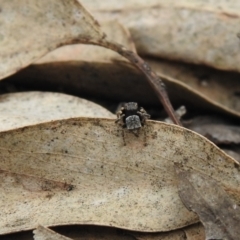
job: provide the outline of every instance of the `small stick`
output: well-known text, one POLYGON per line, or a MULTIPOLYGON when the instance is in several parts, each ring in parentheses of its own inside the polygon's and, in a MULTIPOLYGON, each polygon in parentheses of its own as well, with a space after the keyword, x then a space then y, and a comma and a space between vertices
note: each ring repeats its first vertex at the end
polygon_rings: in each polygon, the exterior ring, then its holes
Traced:
POLYGON ((104 39, 96 44, 106 48, 107 48, 119 53, 121 55, 126 58, 134 65, 144 73, 147 78, 149 83, 154 90, 162 104, 165 110, 171 119, 174 124, 182 126, 181 122, 180 121, 177 117, 170 101, 167 93, 165 85, 161 79, 155 72, 151 70, 150 66, 139 56, 135 53, 129 50, 128 50, 123 46, 117 43, 108 41, 105 39, 104 39))

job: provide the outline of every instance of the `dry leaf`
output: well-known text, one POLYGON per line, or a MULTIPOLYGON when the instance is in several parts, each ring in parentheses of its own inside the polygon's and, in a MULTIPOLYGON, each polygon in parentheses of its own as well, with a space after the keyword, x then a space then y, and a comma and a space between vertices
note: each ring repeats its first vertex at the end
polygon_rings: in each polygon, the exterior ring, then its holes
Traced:
POLYGON ((23 85, 34 88, 40 88, 49 91, 56 91, 56 86, 60 87, 69 92, 75 95, 82 95, 101 99, 105 99, 113 101, 133 101, 133 95, 134 97, 134 101, 141 102, 145 105, 148 104, 154 104, 159 106, 159 103, 151 88, 146 81, 145 77, 138 71, 131 66, 131 64, 123 62, 116 64, 112 64, 101 62, 84 62, 72 61, 70 62, 63 62, 40 64, 32 65, 7 79, 11 83, 22 86, 23 85))
POLYGON ((141 1, 138 4, 135 0, 129 1, 124 1, 120 3, 116 1, 96 1, 82 0, 81 2, 93 13, 96 18, 102 21, 113 19, 117 19, 125 26, 129 28, 138 51, 141 54, 148 55, 200 64, 205 64, 220 69, 240 71, 239 62, 240 62, 239 45, 239 39, 235 36, 239 31, 240 17, 239 13, 240 5, 235 1, 209 1, 197 0, 191 2, 187 0, 175 1, 154 0, 150 1, 141 1))
POLYGON ((54 231, 44 227, 40 225, 41 226, 39 226, 33 231, 34 235, 34 240, 71 240, 71 238, 66 237, 55 232, 54 231))
POLYGON ((102 1, 94 0, 81 0, 81 2, 85 4, 89 9, 98 10, 102 12, 105 11, 118 11, 116 12, 123 11, 129 9, 138 9, 145 8, 147 7, 152 8, 159 5, 165 7, 173 7, 173 5, 179 8, 186 6, 186 7, 191 8, 203 8, 203 9, 211 11, 218 10, 222 12, 226 11, 227 12, 231 13, 232 15, 237 14, 238 14, 239 2, 226 0, 217 1, 211 0, 197 0, 193 1, 185 0, 178 0, 180 1, 170 0, 166 1, 162 0, 148 0, 147 5, 145 0, 122 0, 121 2, 117 1, 109 0, 102 1))
MULTIPOLYGON (((240 101, 239 97, 240 89, 239 77, 240 77, 239 73, 229 72, 225 72, 208 68, 209 67, 191 65, 178 62, 174 62, 163 60, 152 60, 148 59, 147 61, 151 64, 152 68, 161 76, 163 74, 171 77, 180 82, 179 84, 185 86, 185 88, 189 88, 192 92, 202 98, 206 100, 206 109, 210 103, 210 105, 214 105, 218 108, 222 108, 222 109, 238 116, 240 116, 240 101)), ((196 102, 194 97, 192 101, 196 102)))
POLYGON ((76 97, 64 94, 59 93, 47 92, 22 92, 20 93, 15 93, 5 94, 0 96, 0 110, 1 114, 0 119, 0 131, 4 131, 12 129, 54 120, 71 118, 72 117, 99 117, 116 118, 115 115, 108 111, 104 108, 92 102, 76 97))
MULTIPOLYGON (((43 58, 40 62, 53 60, 53 58, 57 61, 75 59, 87 61, 96 60, 92 63, 80 62, 62 62, 49 64, 37 65, 32 66, 16 75, 11 79, 17 79, 21 84, 25 83, 32 84, 39 86, 50 86, 60 84, 65 89, 74 89, 74 93, 80 94, 84 94, 88 93, 95 97, 98 96, 112 99, 120 101, 131 101, 134 94, 135 101, 143 102, 145 104, 157 104, 158 102, 151 89, 145 81, 145 78, 128 63, 118 62, 118 65, 109 60, 110 58, 119 59, 113 51, 94 46, 78 45, 74 46, 68 46, 62 49, 58 49, 55 53, 50 53, 49 57, 43 58), (82 51, 81 57, 76 55, 82 51), (132 89, 130 93, 128 89, 132 89)), ((178 104, 182 99, 192 103, 192 94, 198 106, 205 108, 207 103, 207 108, 224 111, 224 109, 214 107, 200 97, 196 98, 195 93, 189 93, 190 90, 185 86, 179 86, 177 82, 163 77, 169 91, 172 101, 178 104), (185 92, 179 96, 179 95, 183 91, 185 92)), ((110 40, 116 38, 126 47, 134 51, 135 49, 128 33, 126 29, 117 22, 106 23, 103 29, 108 35, 110 40)), ((234 113, 238 115, 239 113, 234 113)))
MULTIPOLYGON (((49 53, 42 58, 37 61, 36 64, 51 62, 77 61, 98 62, 98 63, 103 62, 105 63, 108 62, 112 65, 108 67, 113 67, 117 64, 113 62, 117 60, 120 61, 128 61, 117 53, 113 51, 99 46, 95 46, 83 44, 76 44, 72 45, 64 46, 53 51, 49 53)), ((124 46, 128 49, 136 52, 135 46, 131 38, 129 31, 122 25, 116 21, 112 21, 108 22, 101 23, 102 30, 107 34, 107 38, 112 41, 116 41, 124 46)))
POLYGON ((146 127, 141 130, 138 135, 123 130, 111 120, 79 118, 59 121, 36 125, 0 133, 0 152, 1 186, 2 197, 0 202, 1 214, 0 228, 1 234, 30 229, 34 228, 38 224, 49 226, 72 224, 84 224, 105 225, 140 231, 168 231, 186 226, 198 221, 197 216, 184 207, 178 195, 177 184, 173 163, 178 162, 213 177, 235 200, 239 205, 240 201, 239 183, 240 184, 239 164, 225 154, 209 141, 197 134, 183 128, 164 123, 149 121, 146 127))
MULTIPOLYGON (((8 2, 5 0, 2 11, 5 13, 5 17, 12 18, 16 18, 18 25, 3 23, 3 30, 2 39, 9 38, 8 45, 6 45, 6 40, 1 42, 5 42, 5 46, 0 46, 2 48, 7 49, 0 56, 5 64, 0 71, 0 78, 5 77, 29 64, 41 56, 54 49, 60 46, 72 43, 85 43, 98 45, 112 50, 118 53, 128 60, 145 75, 148 82, 155 92, 158 98, 164 107, 169 116, 176 125, 181 125, 175 114, 174 110, 169 99, 163 82, 141 57, 118 43, 104 39, 106 35, 101 32, 98 24, 93 18, 81 5, 77 6, 76 0, 72 0, 68 2, 69 6, 65 4, 61 5, 55 0, 47 4, 47 11, 35 2, 31 2, 32 4, 28 4, 29 0, 23 0, 20 3, 15 1, 8 2), (40 29, 40 35, 47 36, 54 25, 54 29, 60 30, 56 40, 55 30, 53 36, 55 37, 44 39, 44 44, 37 38, 32 29, 40 29), (78 19, 68 19, 70 31, 64 32, 63 29, 68 29, 68 27, 64 20, 65 15, 64 14, 66 11, 78 19), (34 23, 23 27, 23 21, 34 23), (16 43, 16 39, 20 37, 22 45, 16 43), (17 59, 20 55, 22 64, 17 59), (76 22, 82 26, 75 27, 76 22), (22 47, 20 48, 14 48, 15 45, 22 47), (31 47, 27 48, 30 42, 31 47), (22 4, 26 2, 26 6, 22 4), (49 40, 51 44, 47 44, 49 40), (58 28, 59 24, 62 27, 58 28), (60 23, 55 25, 54 23, 60 23), (15 56, 17 51, 17 57, 15 56), (74 5, 75 9, 72 8, 74 5)), ((45 7, 45 2, 43 2, 43 7, 45 7)))
POLYGON ((0 23, 1 27, 0 42, 0 57, 1 61, 0 72, 0 79, 4 78, 28 65, 48 52, 55 49, 60 46, 77 42, 88 43, 95 43, 104 38, 105 35, 102 33, 98 24, 86 10, 75 0, 63 1, 65 0, 43 0, 39 1, 29 0, 14 0, 10 1, 6 0, 1 0, 1 14, 0 23))
MULTIPOLYGON (((89 61, 94 57, 96 61, 90 62, 84 61, 58 62, 61 58, 72 59, 77 56, 70 56, 71 48, 75 49, 75 46, 69 46, 67 54, 63 49, 56 50, 56 54, 59 58, 56 62, 34 65, 7 79, 17 84, 26 84, 29 86, 49 87, 45 90, 53 89, 60 84, 62 88, 66 89, 75 94, 81 94, 118 101, 132 101, 134 94, 134 100, 141 103, 145 106, 149 104, 154 105, 159 104, 156 97, 142 75, 128 63, 119 60, 117 64, 112 61, 107 61, 112 55, 107 54, 107 50, 97 51, 98 54, 93 55, 93 50, 96 48, 85 45, 76 45, 84 52, 90 54, 88 59, 84 54, 84 58, 89 61)), ((194 75, 205 70, 195 67, 190 71, 187 65, 177 63, 175 64, 162 61, 160 63, 162 67, 159 71, 155 61, 148 60, 161 77, 167 86, 170 97, 177 108, 180 102, 186 104, 188 109, 208 110, 209 111, 227 114, 233 116, 240 116, 239 112, 238 83, 238 74, 233 74, 229 75, 226 73, 219 76, 219 72, 214 71, 216 74, 211 75, 208 85, 204 87, 200 80, 195 78, 194 75), (168 77, 158 71, 162 72, 177 78, 168 77), (184 83, 179 81, 185 79, 184 83), (216 80, 219 79, 219 84, 216 80), (185 83, 190 85, 189 87, 185 83)), ((112 24, 113 28, 106 28, 109 35, 113 35, 114 29, 121 34, 117 35, 122 37, 124 43, 131 47, 131 41, 127 44, 128 35, 124 36, 124 32, 119 24, 112 24)))
MULTIPOLYGON (((153 93, 144 76, 129 63, 124 61, 122 57, 114 52, 97 46, 80 45, 72 45, 59 48, 40 59, 41 64, 35 64, 12 76, 8 80, 16 82, 22 85, 45 87, 47 86, 49 92, 52 88, 55 92, 56 86, 61 87, 77 94, 81 94, 93 96, 95 99, 98 95, 101 98, 113 99, 115 101, 132 101, 133 99, 132 95, 134 95, 134 101, 140 101, 143 99, 150 99, 150 102, 158 103, 157 97, 153 93), (150 98, 145 98, 145 91, 151 95, 150 98), (50 62, 54 60, 56 62, 50 62), (113 62, 117 60, 119 62, 113 62)), ((103 28, 110 40, 116 40, 130 50, 135 51, 135 48, 128 31, 123 26, 114 20, 113 22, 103 24, 103 28)))
POLYGON ((217 239, 222 239, 235 240, 239 238, 240 234, 239 221, 240 223, 240 209, 238 205, 237 205, 214 179, 204 174, 194 170, 188 171, 180 169, 178 164, 176 167, 176 171, 179 177, 179 193, 182 200, 186 207, 198 214, 201 221, 205 228, 206 234, 206 240, 217 239))
POLYGON ((194 225, 193 225, 183 229, 184 233, 185 231, 186 239, 193 240, 205 240, 205 230, 202 224, 196 224, 194 225))
POLYGON ((230 122, 220 118, 219 116, 199 116, 201 117, 196 117, 191 120, 185 122, 184 125, 186 127, 206 137, 210 140, 216 144, 240 144, 240 127, 236 124, 234 125, 230 122))
MULTIPOLYGON (((24 84, 30 87, 34 88, 38 87, 48 91, 55 91, 56 86, 60 86, 72 94, 85 95, 92 97, 97 97, 101 99, 107 99, 113 101, 133 101, 133 95, 134 97, 134 101, 138 102, 145 106, 149 105, 154 106, 159 106, 158 100, 153 91, 142 74, 131 66, 131 64, 123 62, 119 62, 116 64, 110 63, 112 64, 105 63, 98 59, 95 59, 99 62, 82 62, 78 61, 49 63, 43 64, 35 64, 12 76, 7 81, 17 86, 22 86, 24 84)), ((216 104, 193 91, 193 89, 175 79, 162 74, 161 77, 166 85, 170 97, 176 108, 183 104, 189 109, 207 110, 216 113, 223 113, 231 116, 240 117, 239 112, 224 108, 222 104, 216 104)), ((237 107, 238 101, 235 101, 237 107)))

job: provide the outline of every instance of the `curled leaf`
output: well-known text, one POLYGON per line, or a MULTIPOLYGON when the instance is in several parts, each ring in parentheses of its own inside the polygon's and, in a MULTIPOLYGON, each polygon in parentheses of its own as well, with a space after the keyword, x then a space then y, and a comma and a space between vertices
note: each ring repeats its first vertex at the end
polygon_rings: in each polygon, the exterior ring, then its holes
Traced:
POLYGON ((238 205, 234 202, 216 181, 209 176, 206 175, 194 170, 184 171, 177 164, 176 168, 179 178, 179 193, 182 200, 186 207, 198 214, 201 221, 205 228, 207 240, 216 239, 223 239, 234 240, 239 238, 240 234, 239 221, 240 223, 240 209, 238 205))
POLYGON ((72 117, 102 117, 115 118, 115 115, 111 113, 102 107, 92 102, 76 97, 64 94, 59 93, 47 92, 23 92, 19 93, 15 93, 5 94, 0 96, 0 131, 4 131, 12 129, 54 120, 71 118, 72 117))
POLYGON ((205 1, 201 0, 191 1, 186 0, 174 1, 155 0, 145 1, 121 1, 121 5, 115 1, 107 1, 103 4, 101 0, 97 1, 82 0, 82 3, 91 10, 95 17, 100 20, 118 19, 124 26, 128 27, 131 33, 138 52, 145 55, 184 61, 199 64, 205 64, 219 69, 240 71, 239 62, 240 62, 239 45, 239 39, 235 36, 239 31, 240 16, 239 13, 239 4, 235 1, 205 1))
MULTIPOLYGON (((111 50, 97 46, 84 44, 75 44, 61 47, 49 53, 42 58, 35 62, 35 64, 42 64, 50 62, 54 63, 59 62, 75 61, 76 62, 80 61, 89 62, 94 62, 92 63, 98 62, 109 63, 109 67, 113 67, 116 65, 116 61, 121 62, 125 62, 124 61, 128 62, 127 60, 117 53, 111 50)), ((130 35, 129 31, 121 24, 115 20, 113 21, 105 22, 101 24, 101 27, 104 32, 109 40, 113 41, 117 39, 118 42, 130 50, 136 52, 135 46, 130 35)))
POLYGON ((48 52, 55 49, 60 46, 77 42, 88 43, 92 42, 94 43, 99 41, 105 37, 104 33, 100 31, 100 26, 84 8, 75 0, 64 1, 52 0, 44 0, 40 1, 28 0, 14 0, 10 1, 6 0, 2 0, 1 5, 0 24, 1 28, 0 41, 0 59, 1 63, 0 68, 0 80, 25 67, 48 52))
MULTIPOLYGON (((184 101, 191 100, 195 105, 199 105, 198 102, 206 109, 214 109, 219 111, 217 112, 227 112, 231 114, 239 117, 240 107, 240 100, 239 96, 240 90, 240 84, 239 80, 240 74, 235 72, 228 72, 224 71, 216 70, 203 66, 197 66, 178 62, 174 62, 163 60, 148 60, 148 61, 156 72, 161 76, 167 76, 172 77, 167 80, 170 82, 175 82, 176 85, 179 84, 179 88, 184 87, 182 88, 188 89, 191 93, 185 96, 186 100, 184 101)), ((184 98, 183 93, 180 97, 184 98)))
POLYGON ((223 144, 227 145, 234 144, 240 144, 240 127, 237 125, 232 124, 232 123, 215 116, 200 116, 202 117, 197 117, 185 122, 184 126, 206 137, 210 140, 216 144, 223 144))

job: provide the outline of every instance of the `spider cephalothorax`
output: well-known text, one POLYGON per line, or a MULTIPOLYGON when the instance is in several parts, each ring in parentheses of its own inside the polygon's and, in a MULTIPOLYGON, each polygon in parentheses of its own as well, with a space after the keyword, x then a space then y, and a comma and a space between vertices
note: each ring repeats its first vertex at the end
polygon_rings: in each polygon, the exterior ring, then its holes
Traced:
POLYGON ((142 127, 145 123, 146 119, 150 119, 150 115, 141 107, 139 108, 137 103, 135 102, 128 102, 130 103, 125 103, 123 107, 117 112, 117 118, 116 122, 120 122, 121 126, 130 130, 138 129, 142 127))

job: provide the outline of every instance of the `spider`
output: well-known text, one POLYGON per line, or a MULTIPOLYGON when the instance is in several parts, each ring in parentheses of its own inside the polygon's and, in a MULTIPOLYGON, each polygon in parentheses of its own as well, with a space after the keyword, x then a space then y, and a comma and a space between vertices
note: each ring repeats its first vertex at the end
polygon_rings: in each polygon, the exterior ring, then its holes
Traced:
POLYGON ((141 107, 139 108, 137 103, 135 102, 127 102, 129 103, 125 103, 123 107, 117 112, 117 118, 116 123, 119 122, 122 127, 131 130, 139 129, 140 128, 144 125, 146 120, 150 118, 150 115, 141 107))

